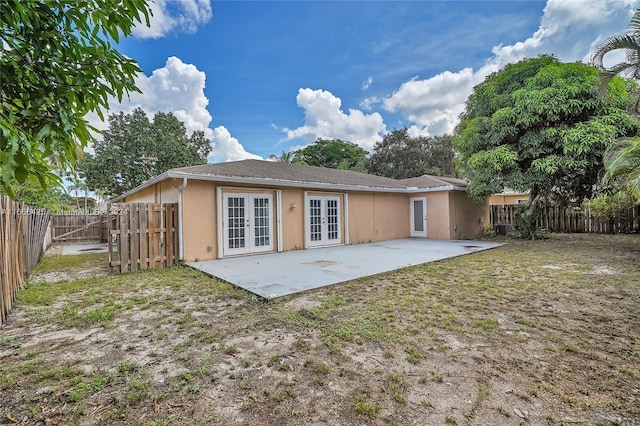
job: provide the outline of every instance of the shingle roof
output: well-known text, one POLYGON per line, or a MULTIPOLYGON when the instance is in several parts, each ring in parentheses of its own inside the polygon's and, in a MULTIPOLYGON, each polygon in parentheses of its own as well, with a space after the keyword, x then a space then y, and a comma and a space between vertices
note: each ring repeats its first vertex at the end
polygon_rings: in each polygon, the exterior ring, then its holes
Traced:
POLYGON ((210 164, 173 169, 169 172, 173 174, 183 173, 202 176, 213 177, 218 176, 272 180, 303 183, 318 183, 338 185, 349 185, 376 188, 407 188, 404 184, 394 179, 346 170, 342 170, 318 167, 260 160, 243 160, 231 162, 210 164))
POLYGON ((178 178, 199 179, 232 183, 249 183, 265 185, 278 185, 294 187, 311 187, 323 189, 339 189, 399 192, 425 190, 444 190, 465 188, 466 184, 463 180, 445 177, 423 176, 409 179, 399 180, 352 171, 260 160, 242 160, 231 162, 209 164, 172 169, 145 182, 136 188, 114 199, 119 200, 148 186, 168 178, 178 178))
POLYGON ((467 182, 461 179, 449 177, 443 177, 427 175, 405 179, 398 181, 408 187, 430 188, 453 185, 459 187, 467 187, 467 182))

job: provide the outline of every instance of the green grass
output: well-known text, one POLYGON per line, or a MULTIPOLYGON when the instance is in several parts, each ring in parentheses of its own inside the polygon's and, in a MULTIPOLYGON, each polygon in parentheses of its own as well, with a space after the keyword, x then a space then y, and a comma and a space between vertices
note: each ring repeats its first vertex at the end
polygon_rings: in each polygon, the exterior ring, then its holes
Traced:
MULTIPOLYGON (((311 292, 302 296, 321 303, 312 309, 295 309, 289 303, 297 295, 266 303, 228 284, 183 267, 52 283, 31 283, 20 295, 16 310, 24 312, 25 337, 16 329, 0 332, 0 351, 4 352, 0 392, 15 418, 35 420, 45 403, 69 409, 62 423, 83 424, 96 403, 112 407, 98 418, 101 422, 137 423, 141 406, 149 416, 142 423, 158 424, 195 415, 188 410, 200 400, 221 396, 250 423, 272 414, 274 425, 311 422, 313 411, 331 410, 366 417, 356 421, 412 424, 433 420, 429 415, 439 415, 437 423, 457 424, 477 417, 504 392, 493 390, 489 379, 477 383, 475 393, 458 413, 445 418, 433 396, 454 385, 457 377, 439 362, 466 363, 466 378, 478 377, 477 363, 467 357, 468 348, 477 345, 483 353, 482 372, 490 377, 516 377, 525 384, 510 395, 524 405, 552 399, 570 416, 593 420, 596 412, 619 418, 640 418, 640 409, 629 401, 640 372, 640 322, 637 313, 640 308, 640 236, 554 235, 549 241, 510 241, 507 246, 458 258, 420 265, 311 292), (119 339, 84 342, 69 336, 99 327, 98 334, 124 329, 130 334, 119 339), (561 369, 538 370, 524 348, 538 348, 545 365, 563 365, 561 369), (35 344, 28 339, 41 328, 42 337, 62 332, 63 338, 35 344), (103 348, 109 354, 87 371, 94 348, 103 348), (599 264, 617 271, 614 275, 593 272, 599 264), (323 397, 306 406, 306 396, 322 392, 323 397), (340 401, 332 398, 336 385, 343 388, 340 401), (64 354, 76 355, 75 360, 65 360, 64 354), (145 338, 128 342, 143 333, 145 338), (424 395, 414 404, 415 394, 424 395)), ((76 256, 46 257, 35 272, 44 273, 64 269, 99 267, 106 259, 101 253, 76 256)), ((496 416, 509 417, 509 402, 497 401, 492 409, 496 416)), ((218 421, 198 412, 197 424, 218 421)), ((338 420, 346 424, 354 420, 346 415, 338 420)))
POLYGON ((371 418, 377 417, 381 409, 379 402, 375 401, 371 401, 372 391, 370 387, 365 387, 360 389, 354 400, 354 407, 356 412, 371 418))
POLYGON ((88 254, 68 255, 48 255, 43 257, 33 270, 31 274, 32 276, 44 273, 61 271, 71 269, 79 269, 104 268, 108 263, 108 254, 104 253, 86 253, 88 254))

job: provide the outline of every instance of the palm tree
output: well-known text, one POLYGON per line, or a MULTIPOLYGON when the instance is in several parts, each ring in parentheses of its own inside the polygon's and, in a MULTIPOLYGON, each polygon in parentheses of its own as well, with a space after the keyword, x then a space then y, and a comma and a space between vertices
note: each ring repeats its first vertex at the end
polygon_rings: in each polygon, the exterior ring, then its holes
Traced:
POLYGON ((605 87, 608 82, 615 76, 622 73, 631 78, 640 79, 640 9, 637 9, 632 18, 627 31, 623 34, 613 36, 603 41, 594 51, 591 58, 591 63, 602 71, 605 76, 603 83, 605 87), (604 57, 609 53, 621 49, 625 51, 626 61, 607 67, 604 64, 604 57))
POLYGON ((283 150, 280 156, 278 156, 274 154, 269 155, 268 160, 269 161, 287 163, 287 164, 294 163, 295 152, 287 152, 283 150))
POLYGON ((281 155, 279 159, 280 162, 287 163, 293 163, 294 155, 294 153, 290 151, 286 152, 283 150, 281 155))
POLYGON ((640 138, 635 138, 618 140, 609 146, 604 153, 604 163, 607 179, 612 180, 621 177, 632 195, 640 202, 640 138))
MULTIPOLYGON (((601 89, 605 89, 611 79, 622 72, 628 77, 640 80, 640 9, 637 9, 633 16, 625 34, 613 36, 605 40, 595 49, 591 59, 592 64, 599 68, 603 74, 601 89), (617 50, 624 50, 626 60, 608 67, 604 65, 604 58, 607 54, 617 50)), ((621 178, 627 186, 631 194, 640 202, 640 137, 626 139, 621 139, 611 144, 605 151, 603 160, 607 179, 611 181, 617 178, 621 178)), ((634 113, 638 112, 638 105, 640 98, 639 96, 634 106, 634 113)))

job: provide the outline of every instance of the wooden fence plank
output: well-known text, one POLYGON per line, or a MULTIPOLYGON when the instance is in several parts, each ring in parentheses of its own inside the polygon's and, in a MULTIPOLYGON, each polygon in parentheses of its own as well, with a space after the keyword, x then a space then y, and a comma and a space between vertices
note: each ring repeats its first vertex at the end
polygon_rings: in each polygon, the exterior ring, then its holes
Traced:
POLYGON ((5 322, 9 313, 18 294, 26 285, 31 269, 36 265, 43 253, 43 245, 46 234, 50 216, 49 211, 42 209, 36 209, 21 203, 14 202, 5 196, 0 196, 0 203, 0 327, 5 322))
POLYGON ((59 243, 102 242, 107 240, 107 235, 106 216, 102 214, 65 214, 61 215, 51 215, 51 231, 52 241, 59 243))
POLYGON ((129 237, 130 239, 128 224, 129 226, 129 207, 125 207, 125 208, 121 210, 118 216, 119 227, 120 231, 119 238, 118 250, 120 255, 120 272, 122 273, 128 271, 129 264, 130 260, 129 251, 129 237))
POLYGON ((129 232, 130 236, 129 241, 130 265, 130 270, 134 272, 139 270, 140 262, 139 241, 140 235, 138 216, 140 205, 138 204, 133 204, 130 206, 129 223, 129 232))
MULTIPOLYGON (((612 218, 595 217, 587 207, 574 208, 555 206, 543 206, 540 210, 535 226, 549 229, 555 232, 578 233, 578 232, 611 233, 640 232, 640 206, 635 206, 625 214, 612 218)), ((507 225, 513 227, 515 223, 515 215, 518 209, 517 205, 490 206, 490 219, 492 225, 507 225)))
POLYGON ((117 265, 120 272, 135 271, 142 269, 172 266, 177 262, 177 234, 178 230, 177 211, 177 204, 169 204, 119 203, 110 205, 108 222, 110 239, 109 246, 109 260, 112 271, 117 265))
POLYGON ((138 210, 139 216, 140 235, 139 233, 140 241, 140 266, 144 269, 149 268, 149 246, 148 242, 149 240, 148 233, 149 235, 148 223, 149 225, 146 206, 142 205, 145 207, 138 210))

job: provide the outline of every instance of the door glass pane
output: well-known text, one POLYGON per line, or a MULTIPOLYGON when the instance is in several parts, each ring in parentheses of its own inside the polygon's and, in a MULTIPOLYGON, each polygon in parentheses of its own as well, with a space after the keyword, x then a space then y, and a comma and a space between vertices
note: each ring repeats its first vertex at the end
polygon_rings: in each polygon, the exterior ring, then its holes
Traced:
POLYGON ((228 228, 228 248, 245 248, 245 209, 244 198, 240 197, 228 197, 228 210, 227 214, 228 228))
POLYGON ((269 205, 269 198, 256 197, 254 200, 254 220, 253 218, 254 226, 253 230, 254 234, 254 243, 256 247, 268 246, 270 243, 270 225, 269 214, 270 210, 269 205))
POLYGON ((330 241, 334 240, 338 240, 339 236, 338 211, 338 200, 332 199, 326 199, 327 207, 327 239, 330 241))
POLYGON ((413 216, 414 220, 414 229, 416 232, 420 232, 424 231, 424 217, 423 200, 413 200, 413 204, 414 214, 413 216))
POLYGON ((312 241, 322 241, 322 211, 321 204, 322 204, 320 199, 309 199, 310 206, 309 207, 310 239, 312 241))

